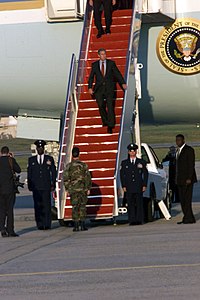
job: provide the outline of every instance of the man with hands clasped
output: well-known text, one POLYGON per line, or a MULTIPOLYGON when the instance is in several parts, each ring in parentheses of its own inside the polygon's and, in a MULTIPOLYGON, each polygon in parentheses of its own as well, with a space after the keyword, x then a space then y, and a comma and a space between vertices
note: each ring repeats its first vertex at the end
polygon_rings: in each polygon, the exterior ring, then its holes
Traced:
POLYGON ((145 192, 147 187, 148 177, 148 171, 146 167, 146 162, 143 160, 136 157, 137 153, 138 146, 132 143, 128 145, 127 150, 128 148, 128 159, 122 161, 121 165, 120 174, 121 183, 124 193, 125 191, 127 196, 128 210, 128 217, 129 225, 136 225, 143 224, 144 220, 143 203, 143 192, 145 192))

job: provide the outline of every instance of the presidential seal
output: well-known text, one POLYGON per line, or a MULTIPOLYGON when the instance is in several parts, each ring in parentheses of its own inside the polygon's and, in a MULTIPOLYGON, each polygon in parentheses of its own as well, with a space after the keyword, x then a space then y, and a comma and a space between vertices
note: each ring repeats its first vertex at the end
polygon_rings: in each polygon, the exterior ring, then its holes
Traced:
POLYGON ((163 66, 172 72, 184 75, 189 75, 196 74, 200 72, 200 20, 190 19, 178 19, 170 26, 166 26, 160 33, 157 40, 157 46, 156 48, 158 57, 163 66))

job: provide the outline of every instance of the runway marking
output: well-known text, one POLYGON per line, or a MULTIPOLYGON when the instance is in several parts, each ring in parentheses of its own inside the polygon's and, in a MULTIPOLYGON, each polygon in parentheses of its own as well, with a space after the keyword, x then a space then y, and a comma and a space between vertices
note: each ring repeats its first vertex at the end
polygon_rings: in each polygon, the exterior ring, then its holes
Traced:
POLYGON ((179 267, 177 268, 192 267, 200 267, 200 263, 196 263, 194 264, 180 264, 162 265, 158 265, 142 266, 122 267, 111 268, 87 269, 80 269, 57 271, 36 272, 18 273, 14 273, 0 274, 0 278, 3 277, 12 277, 23 276, 50 275, 64 274, 81 273, 103 272, 122 271, 140 270, 151 269, 159 269, 170 268, 174 268, 179 267))

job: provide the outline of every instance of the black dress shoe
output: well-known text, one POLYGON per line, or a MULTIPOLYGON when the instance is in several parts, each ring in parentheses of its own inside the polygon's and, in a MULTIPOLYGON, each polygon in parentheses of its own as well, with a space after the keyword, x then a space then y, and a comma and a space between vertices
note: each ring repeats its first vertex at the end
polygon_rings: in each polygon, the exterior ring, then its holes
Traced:
POLYGON ((184 224, 183 221, 179 221, 181 222, 177 222, 177 224, 184 224))
POLYGON ((8 235, 6 231, 2 231, 1 234, 2 237, 8 237, 8 235))
POLYGON ((191 221, 187 222, 189 221, 184 221, 183 224, 193 224, 197 222, 195 221, 191 221))
POLYGON ((44 230, 48 230, 52 229, 48 226, 44 227, 44 230))
POLYGON ((108 127, 107 131, 110 135, 111 134, 113 133, 112 128, 113 127, 108 127))
POLYGON ((38 230, 44 230, 44 226, 40 226, 39 225, 38 230))
POLYGON ((97 35, 96 34, 97 39, 101 37, 105 32, 103 31, 99 31, 97 35))
POLYGON ((19 235, 17 233, 13 232, 12 233, 8 233, 8 237, 19 237, 19 235))
POLYGON ((111 30, 110 29, 106 29, 105 32, 107 34, 111 34, 111 30))

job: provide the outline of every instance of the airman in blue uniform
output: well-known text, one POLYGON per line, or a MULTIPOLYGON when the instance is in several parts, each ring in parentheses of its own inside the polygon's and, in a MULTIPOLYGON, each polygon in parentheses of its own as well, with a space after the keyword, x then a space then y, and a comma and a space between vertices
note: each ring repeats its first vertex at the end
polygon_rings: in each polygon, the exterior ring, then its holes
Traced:
POLYGON ((132 143, 128 145, 127 150, 128 148, 128 159, 122 161, 121 165, 120 174, 121 183, 123 190, 126 194, 128 206, 128 217, 129 225, 143 224, 144 220, 143 205, 143 192, 145 192, 147 186, 148 176, 148 172, 146 166, 146 162, 143 160, 136 157, 138 146, 132 143))
POLYGON ((55 189, 56 175, 56 170, 53 157, 44 154, 44 147, 46 144, 46 142, 42 140, 37 140, 35 143, 37 150, 38 154, 29 158, 28 163, 28 186, 29 190, 33 192, 33 196, 35 213, 35 218, 37 226, 39 230, 46 230, 51 228, 51 192, 55 189))

